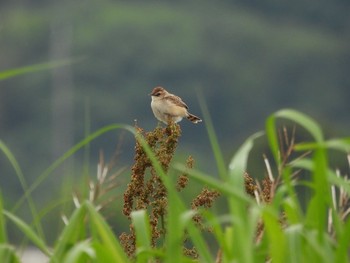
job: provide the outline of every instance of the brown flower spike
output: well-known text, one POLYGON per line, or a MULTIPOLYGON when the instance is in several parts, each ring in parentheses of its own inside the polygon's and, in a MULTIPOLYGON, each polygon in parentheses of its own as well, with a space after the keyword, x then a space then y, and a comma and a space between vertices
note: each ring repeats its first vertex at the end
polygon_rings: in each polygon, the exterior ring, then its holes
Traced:
MULTIPOLYGON (((147 156, 140 143, 136 139, 134 163, 131 169, 131 180, 124 194, 124 202, 123 213, 130 219, 131 212, 135 210, 143 209, 148 211, 151 230, 151 243, 153 247, 160 246, 166 234, 166 224, 165 220, 167 211, 168 202, 166 189, 152 165, 152 163, 147 156)), ((171 123, 164 128, 159 126, 150 132, 144 132, 142 128, 136 127, 136 132, 144 138, 162 166, 163 170, 167 172, 176 149, 181 132, 180 126, 175 123, 171 123)), ((209 208, 220 193, 208 190, 206 187, 192 202, 192 209, 198 210, 200 208, 209 208)), ((134 256, 136 248, 136 239, 133 225, 131 223, 130 228, 130 233, 121 233, 120 239, 125 251, 130 257, 134 256)), ((177 179, 176 190, 181 191, 188 185, 189 181, 186 174, 180 174, 177 179)), ((194 248, 188 248, 184 246, 183 250, 185 255, 196 258, 197 254, 194 248)), ((186 164, 189 169, 193 168, 194 160, 190 155, 187 160, 186 164)), ((194 220, 201 228, 201 223, 194 218, 194 220)))

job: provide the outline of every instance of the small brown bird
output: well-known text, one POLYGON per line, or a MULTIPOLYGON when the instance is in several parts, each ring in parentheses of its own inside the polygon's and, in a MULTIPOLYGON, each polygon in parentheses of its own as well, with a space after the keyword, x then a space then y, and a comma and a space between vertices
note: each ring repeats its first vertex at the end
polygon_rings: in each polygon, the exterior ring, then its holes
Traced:
POLYGON ((168 124, 169 119, 170 120, 176 123, 182 120, 184 117, 194 123, 198 123, 202 121, 200 118, 188 112, 188 106, 183 102, 181 98, 175 95, 168 92, 162 87, 159 86, 154 88, 151 94, 152 99, 151 106, 153 112, 156 118, 166 124, 168 124))

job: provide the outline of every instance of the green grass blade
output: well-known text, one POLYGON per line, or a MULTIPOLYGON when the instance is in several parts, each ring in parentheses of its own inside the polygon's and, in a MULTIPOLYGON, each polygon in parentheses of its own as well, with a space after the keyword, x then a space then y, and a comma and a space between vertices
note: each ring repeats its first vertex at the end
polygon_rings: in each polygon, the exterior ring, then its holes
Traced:
POLYGON ((313 119, 302 113, 298 111, 290 109, 285 109, 278 111, 274 114, 277 118, 281 118, 288 119, 292 121, 297 123, 304 128, 312 135, 316 142, 321 143, 324 141, 324 138, 322 130, 318 124, 313 119))
POLYGON ((338 238, 338 240, 335 253, 335 261, 333 262, 349 262, 349 258, 350 230, 350 219, 348 218, 344 225, 344 228, 342 232, 338 238))
MULTIPOLYGON (((84 134, 86 138, 91 134, 91 119, 90 102, 88 98, 85 98, 84 113, 84 134)), ((88 180, 90 162, 90 143, 87 143, 84 148, 83 167, 83 174, 84 174, 86 178, 84 179, 88 180)))
POLYGON ((310 260, 305 261, 307 262, 322 262, 326 263, 331 262, 337 262, 335 261, 334 260, 334 254, 332 250, 333 243, 331 239, 330 241, 328 234, 324 233, 324 237, 322 238, 322 242, 320 242, 317 231, 311 230, 308 231, 305 229, 302 234, 305 241, 304 242, 303 249, 304 257, 310 260))
POLYGON ((33 231, 29 225, 28 225, 22 220, 11 213, 8 212, 4 210, 3 212, 6 217, 11 221, 25 234, 27 238, 33 242, 42 252, 49 256, 51 255, 51 254, 47 246, 43 240, 33 231))
POLYGON ((187 215, 191 214, 185 211, 181 220, 182 224, 186 224, 187 221, 187 225, 186 229, 198 253, 200 257, 200 262, 212 263, 214 261, 210 252, 209 245, 205 240, 203 237, 202 233, 197 227, 192 220, 190 220, 186 221, 186 213, 188 213, 187 215))
POLYGON ((26 198, 33 218, 34 224, 37 230, 40 237, 44 239, 44 233, 42 227, 40 223, 40 220, 38 220, 38 213, 35 205, 30 193, 26 193, 28 192, 28 185, 26 181, 23 173, 21 169, 19 164, 14 156, 7 146, 6 147, 5 143, 0 140, 0 149, 5 155, 10 162, 20 183, 23 190, 25 194, 24 195, 26 198))
POLYGON ((23 202, 39 185, 45 181, 52 172, 56 169, 67 159, 78 151, 84 147, 89 143, 107 132, 123 128, 128 130, 132 130, 131 126, 119 124, 113 124, 104 127, 98 130, 87 137, 78 143, 70 149, 54 162, 43 172, 27 190, 24 195, 16 204, 12 210, 14 212, 18 210, 22 206, 23 202))
POLYGON ((224 234, 225 242, 226 246, 230 248, 231 249, 230 253, 227 253, 223 255, 223 258, 226 259, 226 262, 230 262, 234 261, 232 259, 238 256, 236 254, 233 248, 232 250, 233 246, 234 248, 234 243, 233 243, 235 232, 234 234, 234 229, 231 224, 230 226, 225 226, 224 230, 224 234))
POLYGON ((85 202, 83 205, 87 210, 90 216, 91 223, 91 227, 96 229, 97 238, 102 241, 101 242, 107 249, 108 253, 110 253, 111 257, 114 259, 113 262, 129 262, 129 261, 122 248, 119 242, 116 238, 113 232, 103 218, 96 210, 94 206, 89 202, 85 202))
POLYGON ((276 118, 274 114, 267 118, 265 126, 267 138, 268 138, 269 147, 271 151, 275 161, 278 168, 281 166, 281 160, 279 147, 277 130, 276 129, 276 118))
POLYGON ((341 151, 346 153, 350 153, 350 138, 344 138, 340 139, 334 139, 326 141, 326 147, 329 149, 333 149, 341 151))
MULTIPOLYGON (((326 229, 327 207, 331 202, 330 189, 327 178, 328 162, 326 153, 324 139, 322 131, 318 124, 311 118, 295 110, 286 109, 277 112, 268 118, 267 129, 270 146, 273 152, 275 158, 280 168, 280 160, 278 148, 278 140, 275 128, 275 118, 282 118, 290 120, 300 125, 310 133, 315 141, 316 145, 309 144, 308 146, 312 147, 314 151, 312 162, 313 162, 312 183, 314 191, 314 194, 308 206, 306 220, 308 226, 317 228, 318 236, 321 242, 324 236, 322 232, 326 229)), ((303 149, 306 149, 304 144, 303 149)))
POLYGON ((319 147, 315 152, 314 156, 312 160, 304 159, 298 160, 291 163, 291 166, 308 170, 312 172, 313 176, 313 181, 311 184, 314 193, 307 207, 306 216, 306 225, 310 227, 315 227, 318 231, 318 235, 321 241, 323 238, 323 233, 326 229, 327 209, 331 204, 331 200, 329 179, 332 178, 332 174, 328 168, 326 157, 323 149, 319 147))
MULTIPOLYGON (((338 177, 335 172, 329 169, 327 171, 327 176, 330 183, 335 185, 339 187, 342 187, 345 192, 349 195, 350 195, 350 186, 348 182, 343 178, 342 177, 338 177)), ((309 171, 313 171, 315 166, 313 162, 311 160, 305 159, 299 159, 299 160, 291 162, 290 165, 295 168, 299 168, 304 169, 309 171)))
POLYGON ((293 255, 289 257, 289 262, 292 263, 297 263, 304 262, 303 256, 301 252, 303 244, 302 239, 302 225, 295 224, 285 229, 284 232, 286 235, 288 246, 288 251, 289 255, 293 255))
MULTIPOLYGON (((234 214, 237 218, 244 213, 247 214, 246 205, 254 203, 252 198, 248 197, 242 189, 238 189, 230 184, 224 183, 216 179, 211 176, 205 174, 194 169, 188 170, 188 168, 181 164, 175 164, 174 168, 182 172, 187 174, 190 178, 195 180, 216 190, 218 190, 221 194, 226 195, 227 198, 231 200, 235 200, 235 204, 230 204, 233 206, 238 203, 244 204, 245 208, 243 213, 243 209, 240 209, 240 215, 234 214)), ((251 229, 245 229, 242 224, 241 232, 241 236, 245 235, 244 240, 248 241, 246 243, 251 242, 250 235, 252 233, 251 229), (245 233, 249 232, 248 237, 245 233)), ((239 204, 237 206, 241 208, 244 206, 239 204)), ((210 262, 210 258, 208 258, 207 262, 210 262)), ((233 254, 229 252, 228 256, 233 254)), ((245 221, 243 218, 242 223, 245 221)), ((243 177, 243 174, 239 175, 243 177)), ((249 222, 245 222, 248 224, 249 226, 249 222)), ((236 238, 236 235, 233 236, 236 238)), ((243 252, 245 251, 240 251, 243 252)))
MULTIPOLYGON (((250 201, 244 202, 232 196, 227 196, 229 203, 231 219, 233 223, 233 229, 234 235, 230 236, 234 239, 229 242, 234 244, 233 254, 233 258, 228 260, 236 260, 242 262, 253 262, 253 255, 251 252, 254 248, 253 242, 255 229, 254 221, 256 224, 256 217, 252 215, 252 210, 247 211, 247 205, 253 203, 250 201)), ((248 197, 245 190, 244 179, 244 173, 246 172, 246 168, 249 155, 254 145, 254 140, 259 137, 264 133, 260 132, 249 137, 238 150, 231 160, 229 167, 229 178, 228 185, 242 195, 248 197)))
MULTIPOLYGON (((100 263, 109 262, 116 262, 115 259, 114 255, 111 253, 110 254, 109 248, 104 245, 103 243, 97 241, 93 241, 95 242, 92 242, 92 247, 94 248, 96 255, 96 259, 98 260, 92 261, 97 263, 102 262, 100 263)), ((129 260, 125 261, 122 263, 132 262, 129 260)))
POLYGON ((136 258, 137 258, 136 262, 149 262, 147 261, 151 259, 144 253, 141 252, 146 251, 152 250, 151 249, 151 231, 148 217, 145 210, 139 210, 137 211, 133 211, 131 214, 132 223, 135 229, 136 237, 136 258))
MULTIPOLYGON (((91 232, 93 233, 91 239, 92 237, 93 242, 100 241, 108 254, 103 257, 106 258, 110 258, 114 260, 111 262, 129 262, 119 243, 116 239, 112 231, 92 204, 86 201, 78 208, 74 212, 67 225, 64 229, 59 240, 61 240, 56 245, 51 261, 52 262, 64 262, 63 260, 70 252, 73 258, 77 252, 89 253, 88 255, 92 258, 94 257, 94 253, 90 250, 91 246, 83 243, 81 248, 73 248, 78 241, 91 237, 87 235, 87 225, 81 222, 90 222, 91 232), (78 249, 72 252, 69 248, 78 249)), ((100 254, 96 252, 96 256, 100 254)), ((94 245, 95 248, 96 243, 94 245)))
POLYGON ((8 239, 7 237, 6 224, 5 218, 4 218, 3 214, 4 208, 3 210, 2 195, 0 191, 0 244, 5 243, 7 243, 8 239))
POLYGON ((73 263, 84 262, 88 262, 87 258, 88 259, 95 260, 96 258, 96 254, 94 249, 91 245, 91 243, 88 239, 78 243, 74 245, 75 246, 71 249, 70 249, 65 258, 63 261, 65 263, 73 263))
POLYGON ((168 248, 166 251, 166 258, 164 262, 171 263, 181 262, 182 254, 183 241, 184 231, 184 227, 182 223, 181 225, 180 218, 184 211, 183 204, 179 203, 176 197, 174 191, 168 193, 168 198, 167 221, 167 233, 165 238, 166 240, 166 248, 168 248))
POLYGON ((299 151, 311 151, 315 150, 320 147, 320 144, 315 142, 301 142, 303 143, 299 143, 294 146, 294 150, 299 151))
POLYGON ((15 248, 9 245, 5 244, 0 244, 0 262, 5 263, 20 263, 20 260, 16 253, 16 252, 15 248))
MULTIPOLYGON (((314 156, 312 160, 302 159, 291 163, 292 167, 302 168, 308 170, 312 172, 313 176, 312 188, 314 189, 314 194, 307 208, 306 215, 306 225, 318 228, 319 238, 322 239, 323 237, 323 232, 326 228, 327 208, 331 205, 330 186, 329 181, 332 177, 332 174, 328 168, 326 157, 323 149, 319 148, 321 149, 316 150, 314 156)), ((336 182, 340 180, 335 179, 336 182)))
POLYGON ((296 224, 301 223, 302 219, 300 208, 298 203, 294 201, 296 200, 295 199, 290 197, 288 197, 284 200, 283 205, 284 211, 285 211, 288 222, 292 225, 296 224))
POLYGON ((348 196, 350 196, 350 187, 349 180, 348 182, 345 178, 337 176, 335 172, 331 171, 328 171, 328 173, 329 179, 331 184, 333 184, 338 187, 343 189, 344 192, 347 193, 348 196))
POLYGON ((230 246, 228 240, 225 239, 225 234, 223 229, 222 228, 223 220, 218 216, 209 211, 204 211, 204 216, 207 220, 212 230, 213 234, 215 237, 219 245, 219 249, 221 250, 224 260, 223 262, 226 262, 225 259, 233 258, 232 251, 232 246, 230 246))
MULTIPOLYGON (((346 153, 349 153, 350 151, 350 139, 348 138, 343 138, 339 139, 334 139, 328 140, 323 144, 324 146, 324 148, 336 150, 346 153)), ((305 143, 300 143, 296 145, 295 146, 295 150, 299 151, 314 150, 323 145, 318 144, 320 143, 310 142, 303 142, 305 143)))
POLYGON ((273 155, 278 168, 280 168, 281 163, 280 156, 278 139, 278 135, 276 129, 276 121, 278 118, 287 119, 294 122, 298 124, 308 131, 313 137, 318 144, 316 147, 319 147, 323 145, 324 139, 322 131, 318 124, 314 120, 307 116, 295 110, 289 109, 283 109, 271 115, 267 118, 266 125, 266 132, 268 139, 269 145, 273 155))
POLYGON ((166 247, 167 248, 164 262, 173 262, 171 263, 190 261, 187 257, 183 256, 183 244, 185 236, 183 235, 187 232, 196 249, 198 253, 200 258, 200 262, 205 262, 209 263, 213 262, 208 245, 204 239, 201 232, 198 228, 194 223, 192 219, 196 212, 189 210, 186 211, 183 204, 180 199, 176 196, 172 196, 169 193, 168 199, 169 207, 168 205, 167 224, 166 247))
POLYGON ((281 224, 279 220, 279 216, 273 211, 268 207, 266 207, 263 212, 263 219, 268 239, 269 239, 269 248, 271 257, 273 260, 273 262, 279 262, 283 263, 288 262, 288 258, 286 258, 287 252, 287 242, 286 237, 281 228, 281 224))
POLYGON ((248 160, 249 154, 252 149, 254 145, 254 140, 262 136, 264 132, 259 132, 249 137, 238 150, 231 160, 230 164, 229 165, 229 182, 231 186, 242 191, 244 193, 245 193, 244 182, 244 176, 243 176, 246 171, 246 167, 248 160))
POLYGON ((227 176, 227 169, 218 140, 215 133, 214 126, 210 117, 210 115, 204 99, 203 95, 201 95, 199 100, 201 108, 203 113, 204 119, 205 124, 209 138, 216 162, 219 174, 221 178, 221 179, 226 180, 227 176))
POLYGON ((45 70, 49 70, 55 68, 64 66, 79 62, 83 59, 79 58, 77 59, 66 59, 43 63, 30 65, 30 66, 21 67, 4 71, 0 72, 0 80, 2 80, 14 77, 20 75, 37 72, 45 70))
POLYGON ((195 169, 190 169, 189 171, 188 167, 182 164, 176 163, 178 164, 174 164, 174 168, 179 171, 183 173, 185 173, 192 179, 193 179, 198 182, 208 186, 228 196, 234 197, 243 202, 249 202, 253 203, 251 198, 246 195, 247 194, 242 193, 241 189, 236 189, 229 185, 217 179, 212 176, 206 174, 195 169))
POLYGON ((307 224, 314 226, 318 229, 319 238, 321 239, 325 236, 323 234, 327 227, 327 215, 328 211, 327 207, 332 204, 331 203, 330 185, 328 184, 328 180, 327 175, 328 165, 325 150, 323 149, 319 149, 315 151, 313 159, 314 165, 313 173, 314 195, 314 199, 310 203, 307 210, 307 224))
POLYGON ((59 238, 59 242, 56 243, 54 250, 53 255, 50 262, 58 263, 62 262, 68 250, 75 244, 80 240, 87 238, 86 233, 85 225, 84 223, 86 219, 87 212, 86 207, 82 205, 74 211, 68 223, 64 228, 59 238))
POLYGON ((301 208, 300 203, 297 197, 298 195, 293 184, 292 177, 291 167, 287 166, 283 171, 283 185, 279 188, 286 188, 287 195, 282 202, 283 202, 283 206, 286 214, 287 219, 291 225, 299 224, 302 223, 303 219, 303 213, 301 208))

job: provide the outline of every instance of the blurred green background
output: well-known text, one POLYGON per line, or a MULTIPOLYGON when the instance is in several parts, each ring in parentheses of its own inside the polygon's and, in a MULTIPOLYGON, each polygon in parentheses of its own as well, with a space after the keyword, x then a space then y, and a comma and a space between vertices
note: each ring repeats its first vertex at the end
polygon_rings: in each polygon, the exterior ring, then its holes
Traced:
MULTIPOLYGON (((280 108, 292 107, 312 116, 322 124, 329 136, 348 135, 350 124, 349 114, 350 84, 350 1, 344 0, 274 1, 241 0, 233 1, 100 1, 82 0, 70 1, 14 0, 0 2, 0 71, 39 63, 68 59, 73 62, 69 65, 0 81, 0 137, 16 156, 29 183, 33 183, 39 174, 73 145, 84 138, 86 134, 111 123, 137 124, 149 131, 158 124, 151 111, 149 94, 154 86, 160 85, 183 98, 195 115, 202 116, 197 93, 203 93, 224 153, 228 160, 245 138, 264 127, 265 117, 280 108)), ((133 139, 128 133, 111 132, 94 141, 89 149, 91 170, 87 170, 83 163, 84 152, 80 152, 64 164, 70 169, 61 169, 34 192, 39 207, 45 207, 64 193, 69 200, 82 175, 94 176, 100 148, 105 152, 106 159, 111 158, 118 147, 118 166, 132 165, 133 139)), ((205 126, 183 121, 181 125, 183 131, 177 157, 182 162, 189 153, 196 159, 196 167, 216 173, 205 126)), ((7 159, 0 155, 0 174, 1 191, 9 208, 24 194, 7 159)), ((59 221, 58 212, 47 216, 51 220, 59 221)), ((130 173, 126 172, 121 184, 126 185, 130 173)), ((115 206, 122 207, 122 196, 115 206)), ((123 187, 117 190, 122 195, 123 187)), ((80 185, 87 183, 82 179, 80 185)))

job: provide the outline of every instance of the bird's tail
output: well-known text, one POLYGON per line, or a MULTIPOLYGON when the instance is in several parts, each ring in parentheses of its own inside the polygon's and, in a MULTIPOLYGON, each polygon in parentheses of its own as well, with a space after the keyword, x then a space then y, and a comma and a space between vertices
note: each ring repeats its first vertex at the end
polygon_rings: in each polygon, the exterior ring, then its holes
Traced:
POLYGON ((201 121, 203 120, 198 117, 194 115, 189 113, 187 117, 187 119, 194 123, 196 123, 203 122, 201 121))

